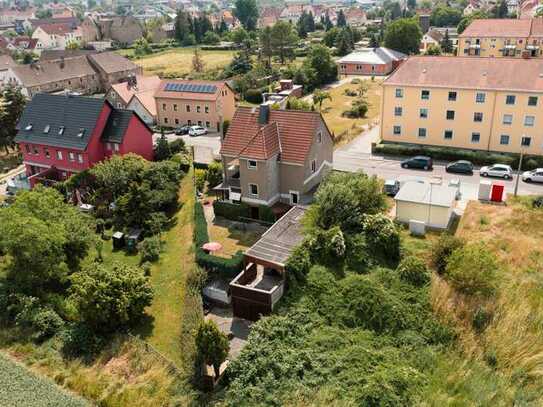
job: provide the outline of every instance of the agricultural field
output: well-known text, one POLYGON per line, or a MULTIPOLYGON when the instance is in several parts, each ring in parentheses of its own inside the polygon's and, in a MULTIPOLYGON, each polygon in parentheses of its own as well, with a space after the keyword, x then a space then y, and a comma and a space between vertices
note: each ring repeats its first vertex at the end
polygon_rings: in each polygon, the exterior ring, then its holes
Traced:
POLYGON ((335 136, 336 144, 339 145, 346 144, 363 131, 363 127, 374 123, 379 118, 381 106, 381 96, 382 92, 380 87, 381 81, 377 79, 373 81, 366 79, 364 83, 368 86, 367 97, 369 108, 365 118, 353 119, 342 116, 342 113, 350 108, 353 101, 356 97, 346 95, 344 91, 349 90, 356 91, 360 85, 349 83, 327 90, 330 94, 332 100, 325 100, 322 106, 322 114, 328 126, 335 136))
POLYGON ((70 395, 58 387, 52 382, 46 379, 39 377, 21 365, 9 359, 0 352, 0 405, 7 407, 13 406, 22 407, 55 407, 59 406, 68 407, 79 407, 90 406, 90 404, 80 398, 70 395))
MULTIPOLYGON (((190 47, 176 48, 137 58, 131 59, 135 63, 142 66, 146 75, 158 75, 161 77, 175 78, 184 76, 190 73, 192 69, 192 60, 194 53, 194 48, 190 47)), ((211 50, 200 50, 200 54, 204 63, 204 70, 208 71, 224 67, 230 63, 235 52, 233 51, 211 50)), ((133 50, 121 50, 120 53, 128 56, 133 55, 133 50)))

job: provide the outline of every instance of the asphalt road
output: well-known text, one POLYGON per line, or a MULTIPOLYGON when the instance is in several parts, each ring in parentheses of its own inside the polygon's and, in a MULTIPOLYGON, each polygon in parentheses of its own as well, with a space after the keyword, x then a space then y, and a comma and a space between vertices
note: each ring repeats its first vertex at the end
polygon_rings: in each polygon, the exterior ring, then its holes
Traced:
MULTIPOLYGON (((460 179, 463 199, 477 199, 478 188, 481 178, 503 182, 507 193, 513 193, 516 179, 508 180, 481 177, 477 168, 473 175, 450 174, 445 171, 446 162, 434 162, 434 167, 432 171, 405 169, 401 168, 400 162, 403 158, 375 156, 371 155, 371 143, 379 139, 379 127, 377 126, 360 135, 350 143, 337 149, 334 153, 334 169, 342 171, 355 172, 361 170, 370 175, 376 175, 383 179, 397 179, 408 176, 428 178, 441 178, 444 183, 452 179, 460 179)), ((543 194, 543 184, 526 183, 519 179, 519 186, 518 193, 522 195, 543 194)))

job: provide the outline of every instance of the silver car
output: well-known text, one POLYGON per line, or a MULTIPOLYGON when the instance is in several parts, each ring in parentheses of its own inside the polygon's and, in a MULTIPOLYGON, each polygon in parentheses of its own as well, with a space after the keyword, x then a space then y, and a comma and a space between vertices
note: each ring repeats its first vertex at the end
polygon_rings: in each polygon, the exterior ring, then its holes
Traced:
POLYGON ((537 168, 537 169, 530 171, 525 171, 522 175, 522 180, 526 182, 543 182, 543 168, 537 168))
POLYGON ((513 175, 513 170, 509 165, 501 164, 493 164, 495 165, 481 167, 480 171, 480 175, 484 177, 499 177, 505 179, 512 179, 513 175))

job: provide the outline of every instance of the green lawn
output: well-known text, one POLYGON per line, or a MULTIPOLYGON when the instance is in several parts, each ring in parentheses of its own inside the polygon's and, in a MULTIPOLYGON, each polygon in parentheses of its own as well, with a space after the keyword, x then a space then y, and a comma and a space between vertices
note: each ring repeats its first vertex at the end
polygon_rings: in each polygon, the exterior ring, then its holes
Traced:
POLYGON ((160 259, 151 269, 151 281, 154 291, 154 301, 147 311, 151 319, 139 329, 137 333, 160 352, 178 365, 182 363, 185 355, 182 354, 182 324, 184 313, 183 304, 185 300, 185 295, 187 278, 195 268, 194 256, 192 249, 192 227, 194 200, 193 194, 192 177, 188 173, 182 181, 179 198, 180 208, 175 217, 175 225, 162 236, 164 247, 160 259))
POLYGON ((64 391, 51 381, 36 375, 21 365, 9 359, 0 352, 0 405, 7 407, 15 406, 20 407, 52 407, 61 406, 70 407, 89 406, 87 402, 64 391))

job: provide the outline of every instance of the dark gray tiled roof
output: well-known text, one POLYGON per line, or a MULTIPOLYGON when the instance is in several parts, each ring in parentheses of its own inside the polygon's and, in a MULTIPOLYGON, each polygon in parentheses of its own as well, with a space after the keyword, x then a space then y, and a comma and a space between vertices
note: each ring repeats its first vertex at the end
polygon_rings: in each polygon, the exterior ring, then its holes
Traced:
POLYGON ((122 143, 122 141, 134 112, 128 110, 114 109, 110 115, 102 136, 102 141, 107 142, 122 143))
POLYGON ((72 148, 79 150, 85 150, 87 146, 94 128, 105 103, 105 99, 97 98, 44 94, 36 94, 26 107, 17 126, 18 132, 15 141, 47 145, 54 147, 72 148), (61 126, 65 126, 63 133, 59 135, 61 126), (25 130, 30 124, 33 126, 30 130, 25 130), (49 125, 49 132, 43 132, 49 125), (83 129, 83 136, 79 135, 83 129))

